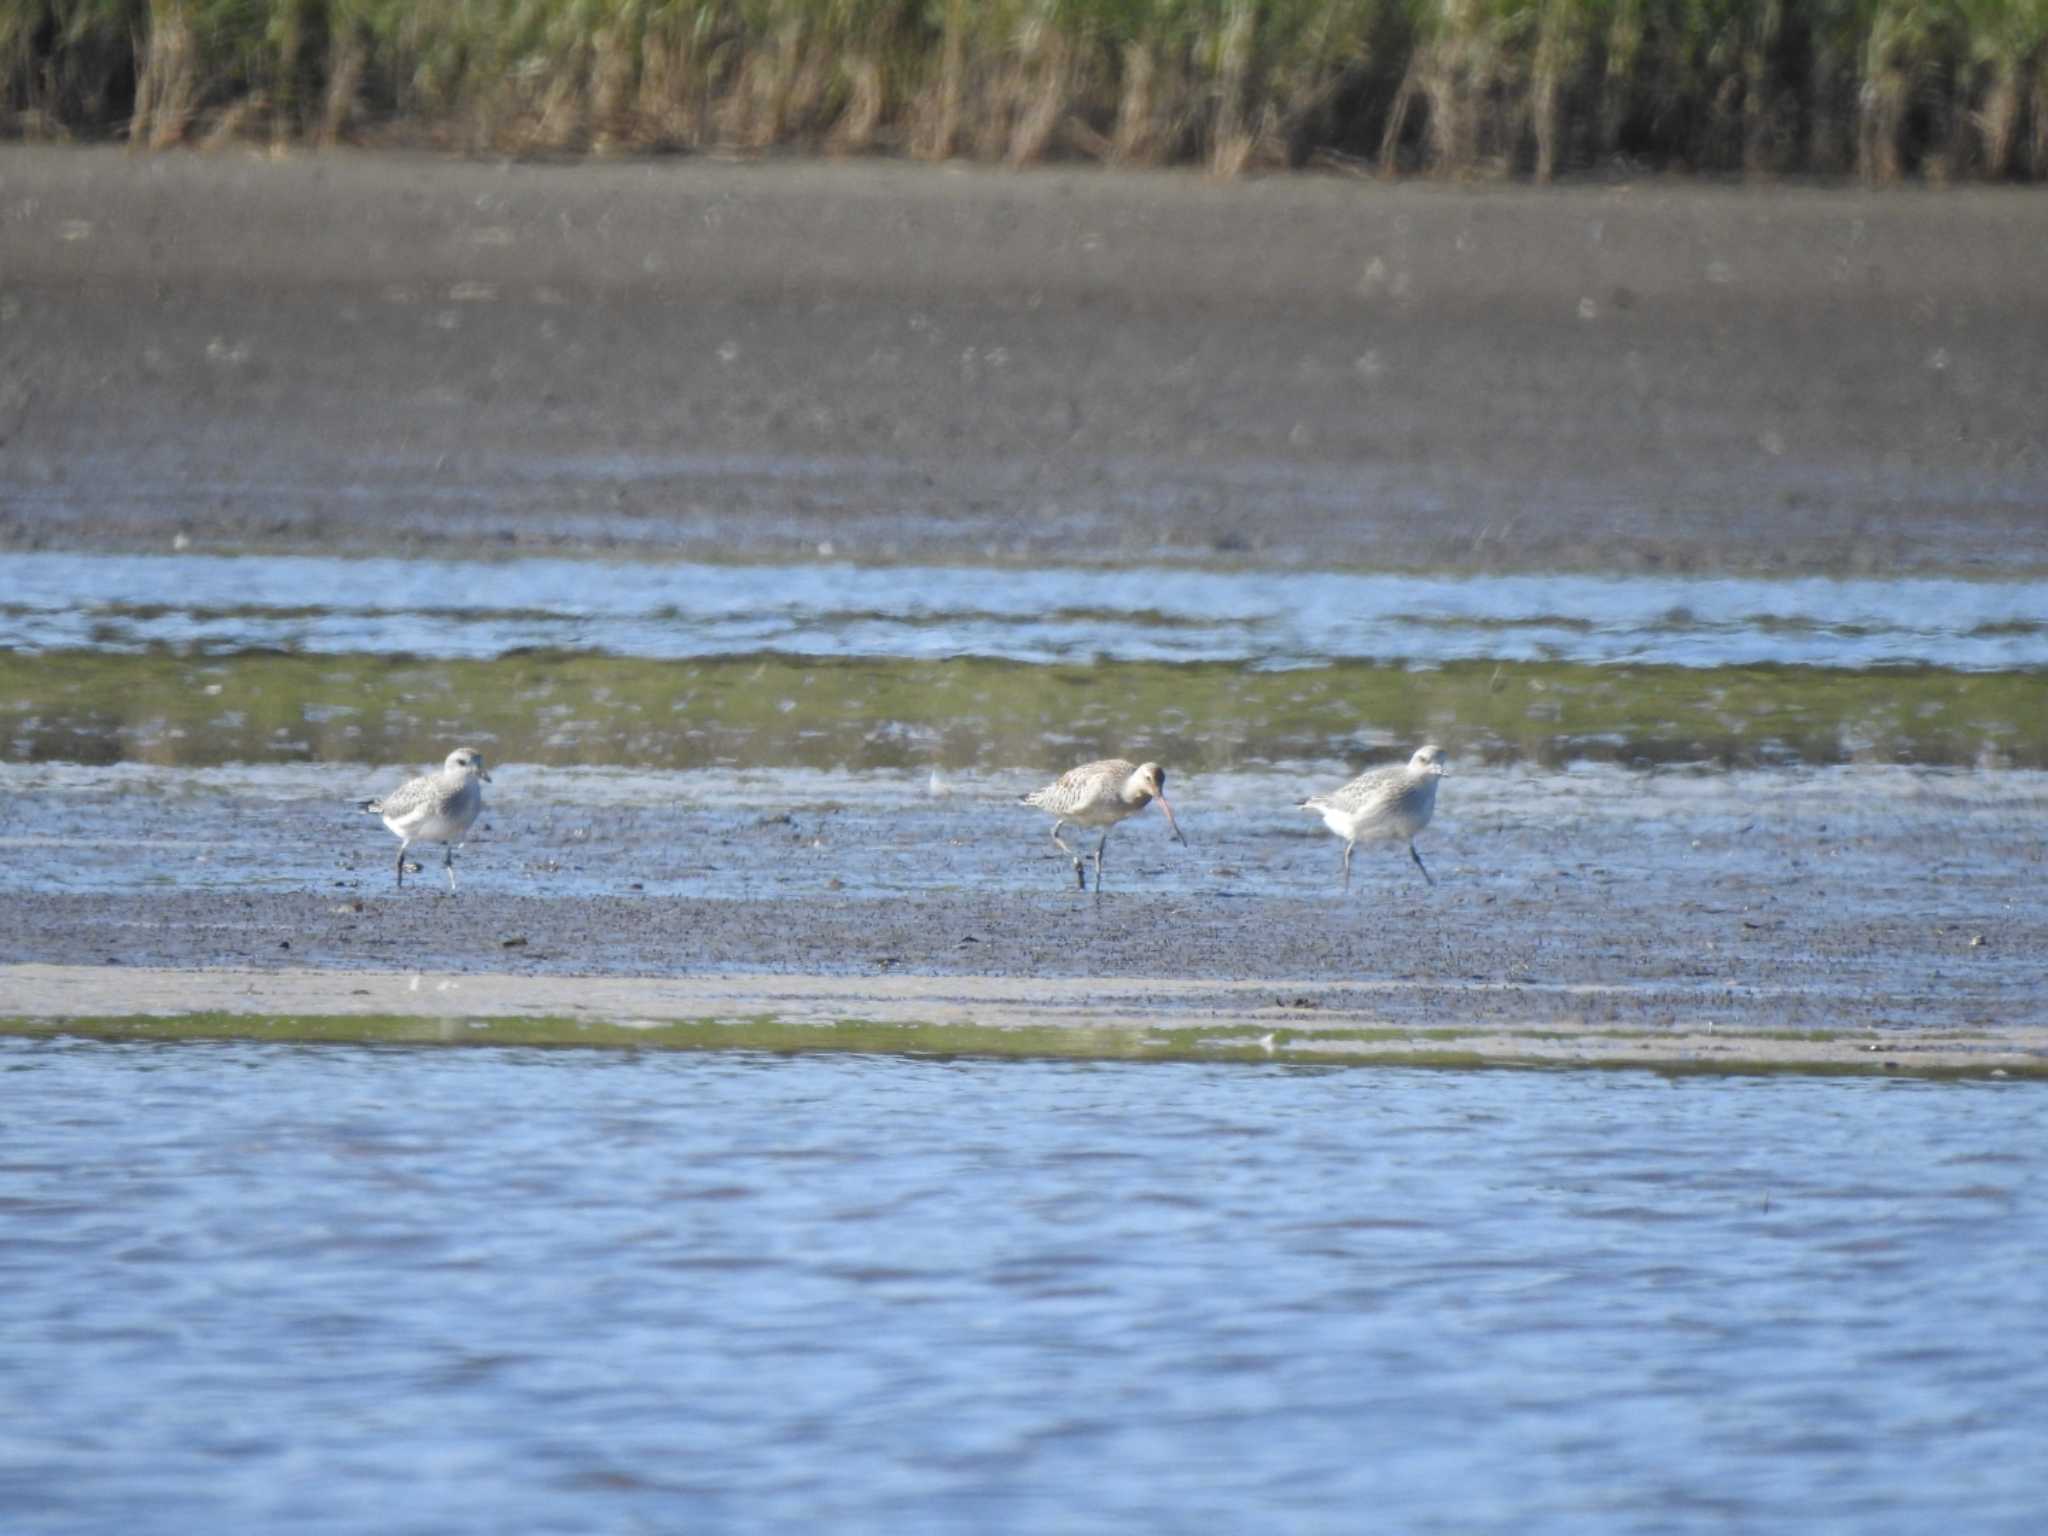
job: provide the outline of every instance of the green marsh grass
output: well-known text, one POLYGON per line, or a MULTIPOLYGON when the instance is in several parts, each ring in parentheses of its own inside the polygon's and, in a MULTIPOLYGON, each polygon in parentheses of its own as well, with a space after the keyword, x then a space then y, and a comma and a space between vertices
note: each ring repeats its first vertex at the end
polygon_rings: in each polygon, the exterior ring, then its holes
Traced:
POLYGON ((0 0, 0 111, 27 136, 121 133, 150 148, 241 135, 308 144, 391 137, 510 152, 778 148, 1028 163, 1053 157, 1203 166, 1218 174, 1310 163, 1461 175, 1553 174, 1616 165, 1749 173, 1855 173, 1874 181, 2048 176, 2048 0, 407 0, 0 0))

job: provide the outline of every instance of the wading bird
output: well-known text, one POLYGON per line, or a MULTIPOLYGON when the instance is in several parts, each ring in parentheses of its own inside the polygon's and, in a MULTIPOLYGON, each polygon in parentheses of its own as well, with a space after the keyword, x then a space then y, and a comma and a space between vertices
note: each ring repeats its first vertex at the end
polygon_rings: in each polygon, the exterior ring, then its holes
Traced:
POLYGON ((1433 814, 1439 779, 1448 772, 1445 753, 1436 745, 1425 745, 1404 765, 1392 765, 1370 770, 1331 792, 1305 800, 1298 808, 1319 813, 1328 829, 1345 840, 1343 859, 1344 890, 1349 891, 1352 852, 1358 840, 1405 840, 1411 856, 1430 884, 1435 883, 1412 840, 1429 824, 1433 814))
POLYGON ((1166 772, 1154 762, 1137 765, 1122 759, 1108 759, 1075 767, 1047 786, 1024 797, 1019 803, 1052 813, 1056 818, 1051 832, 1054 843, 1071 859, 1081 890, 1088 889, 1083 858, 1060 838, 1061 828, 1070 822, 1079 827, 1104 829, 1094 854, 1097 896, 1101 895, 1103 851, 1110 829, 1156 800, 1174 836, 1186 847, 1186 840, 1163 793, 1166 772))
MULTIPOLYGON (((483 808, 481 783, 490 781, 481 752, 460 747, 449 754, 441 770, 412 779, 383 798, 359 802, 361 810, 380 816, 385 826, 400 839, 397 860, 397 882, 401 889, 407 868, 406 852, 415 842, 438 842, 444 844, 444 862, 451 893, 457 888, 452 856, 483 808)), ((410 872, 419 873, 422 866, 413 862, 410 872)))

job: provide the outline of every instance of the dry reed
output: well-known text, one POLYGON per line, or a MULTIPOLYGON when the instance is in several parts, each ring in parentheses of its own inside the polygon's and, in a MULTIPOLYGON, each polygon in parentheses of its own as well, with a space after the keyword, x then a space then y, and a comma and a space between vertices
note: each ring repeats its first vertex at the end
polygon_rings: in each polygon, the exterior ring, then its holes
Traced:
POLYGON ((122 133, 137 147, 158 148, 236 134, 319 144, 398 137, 512 151, 788 147, 1030 162, 1057 157, 1203 166, 1220 175, 1320 161, 1450 175, 1555 175, 1620 166, 1723 172, 1857 174, 1871 181, 2048 178, 2048 0, 0 0, 0 127, 25 135, 122 133))

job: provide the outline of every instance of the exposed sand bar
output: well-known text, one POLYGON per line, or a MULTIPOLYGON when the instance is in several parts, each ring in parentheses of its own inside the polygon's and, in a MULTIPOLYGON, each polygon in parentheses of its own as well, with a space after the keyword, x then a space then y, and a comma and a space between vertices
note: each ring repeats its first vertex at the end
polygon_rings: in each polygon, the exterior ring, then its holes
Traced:
POLYGON ((804 1048, 1179 1059, 1305 1059, 1415 1065, 1590 1066, 1685 1071, 1811 1071, 2048 1077, 2048 1026, 1939 1031, 1760 1031, 1696 1022, 1658 1029, 1600 1029, 1568 1016, 1566 1003, 1626 989, 1593 985, 1559 986, 1559 1017, 1535 1025, 1408 1028, 1357 1004, 1360 997, 1414 988, 1399 981, 1347 985, 1340 993, 1312 984, 1125 977, 1117 980, 902 976, 860 978, 747 974, 662 978, 309 971, 220 971, 21 965, 0 968, 0 1032, 26 1036, 75 1032, 105 1038, 676 1047, 804 1048))

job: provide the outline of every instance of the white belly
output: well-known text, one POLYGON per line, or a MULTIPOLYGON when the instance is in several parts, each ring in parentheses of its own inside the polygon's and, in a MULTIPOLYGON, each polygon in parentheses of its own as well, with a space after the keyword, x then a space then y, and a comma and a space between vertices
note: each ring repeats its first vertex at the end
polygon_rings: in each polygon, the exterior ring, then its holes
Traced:
POLYGON ((387 828, 397 837, 414 842, 460 843, 464 838, 481 810, 482 796, 472 790, 458 796, 450 803, 440 807, 420 806, 400 816, 386 816, 382 818, 387 828))
POLYGON ((1389 802, 1361 811, 1350 811, 1333 807, 1323 808, 1321 813, 1325 824, 1332 832, 1348 841, 1395 840, 1410 841, 1431 821, 1436 787, 1433 779, 1410 789, 1389 802))

